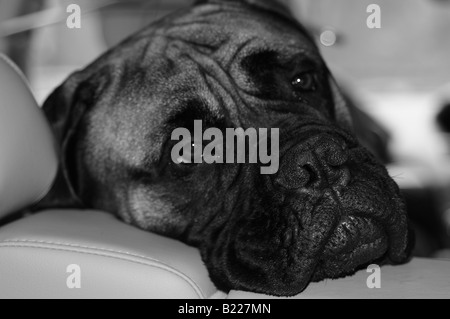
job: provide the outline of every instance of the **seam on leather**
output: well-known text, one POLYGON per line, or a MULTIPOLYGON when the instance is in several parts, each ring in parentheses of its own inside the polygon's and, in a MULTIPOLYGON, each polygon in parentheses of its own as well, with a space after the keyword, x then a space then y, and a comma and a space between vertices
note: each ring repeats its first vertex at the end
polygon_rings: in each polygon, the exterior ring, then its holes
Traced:
MULTIPOLYGON (((50 191, 54 185, 56 178, 59 166, 55 164, 55 168, 54 168, 48 183, 47 184, 43 189, 41 192, 40 191, 34 200, 33 200, 31 205, 35 205, 39 203, 50 191)), ((53 139, 53 134, 52 137, 53 139)))
MULTIPOLYGON (((0 60, 4 61, 10 67, 14 70, 24 83, 28 89, 31 94, 32 92, 32 91, 31 87, 27 78, 24 74, 22 70, 12 61, 9 57, 2 53, 0 53, 0 60)), ((33 97, 35 96, 32 93, 33 97)))
POLYGON ((127 251, 118 250, 107 248, 96 246, 89 246, 77 244, 68 243, 53 241, 38 240, 20 239, 7 239, 0 242, 9 243, 28 243, 41 244, 58 245, 71 247, 76 248, 80 248, 97 250, 116 253, 121 254, 129 255, 129 256, 141 258, 153 261, 161 262, 162 264, 166 264, 165 263, 153 258, 142 255, 131 253, 127 251))
POLYGON ((191 286, 199 298, 206 298, 201 288, 188 276, 182 273, 170 266, 158 260, 136 254, 118 251, 110 249, 105 249, 87 246, 58 243, 54 243, 42 241, 24 240, 3 240, 0 244, 0 248, 5 247, 28 248, 34 248, 68 252, 73 253, 77 253, 97 256, 120 260, 165 270, 177 276, 191 286), (157 262, 163 265, 152 264, 118 256, 109 255, 105 253, 101 255, 100 251, 123 254, 127 256, 141 258, 148 261, 157 262), (33 244, 41 244, 58 245, 64 247, 51 247, 26 245, 26 243, 33 244), (65 249, 64 246, 74 248, 99 250, 100 252, 90 252, 73 249, 65 249))

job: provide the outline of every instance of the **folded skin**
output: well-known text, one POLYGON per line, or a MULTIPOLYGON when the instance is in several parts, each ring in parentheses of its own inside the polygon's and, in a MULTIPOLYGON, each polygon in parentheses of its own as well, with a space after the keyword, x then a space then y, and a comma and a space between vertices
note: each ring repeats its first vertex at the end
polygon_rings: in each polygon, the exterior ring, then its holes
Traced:
POLYGON ((109 211, 137 227, 181 240, 199 248, 212 280, 221 290, 239 289, 275 295, 295 295, 304 290, 310 281, 346 276, 371 262, 403 263, 409 259, 412 243, 405 207, 397 186, 385 169, 355 138, 347 110, 315 45, 302 26, 290 18, 286 10, 271 2, 231 1, 204 1, 187 10, 175 13, 141 31, 106 53, 85 69, 74 74, 49 97, 44 106, 62 149, 60 174, 53 190, 40 205, 48 207, 87 207, 109 211), (273 175, 260 174, 261 164, 241 163, 228 164, 174 163, 171 159, 171 132, 178 127, 193 128, 194 120, 202 120, 203 128, 279 128, 279 170, 273 175))

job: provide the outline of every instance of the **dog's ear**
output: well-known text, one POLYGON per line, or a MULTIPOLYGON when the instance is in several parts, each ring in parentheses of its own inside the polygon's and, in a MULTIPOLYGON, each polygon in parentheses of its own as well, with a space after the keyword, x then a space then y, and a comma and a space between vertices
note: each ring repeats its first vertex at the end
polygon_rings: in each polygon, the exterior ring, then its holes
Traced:
POLYGON ((43 105, 43 109, 51 125, 57 143, 59 148, 59 155, 60 165, 56 179, 52 188, 45 198, 37 205, 37 209, 46 208, 83 208, 84 204, 77 194, 77 182, 78 178, 77 169, 77 138, 80 124, 87 110, 94 104, 100 92, 106 81, 106 72, 98 72, 94 75, 86 76, 92 72, 81 71, 73 74, 47 98, 43 105))
POLYGON ((344 128, 353 131, 353 124, 351 112, 350 107, 346 98, 342 92, 332 74, 328 71, 329 75, 328 76, 328 83, 330 88, 330 92, 333 100, 336 119, 339 125, 344 128))
POLYGON ((70 155, 69 148, 73 139, 76 129, 86 109, 86 104, 79 98, 81 91, 80 83, 83 81, 81 73, 74 73, 64 83, 54 90, 44 103, 43 109, 51 125, 57 143, 59 148, 59 168, 56 179, 52 188, 45 198, 37 205, 38 209, 45 208, 81 208, 83 205, 76 193, 73 180, 74 178, 72 169, 74 164, 70 155))
POLYGON ((353 132, 357 137, 360 143, 365 147, 379 160, 384 163, 390 162, 391 158, 389 152, 388 146, 390 138, 389 134, 383 126, 371 116, 359 107, 352 97, 344 90, 340 89, 332 75, 330 73, 329 78, 329 84, 335 108, 335 114, 338 124, 342 127, 353 132))

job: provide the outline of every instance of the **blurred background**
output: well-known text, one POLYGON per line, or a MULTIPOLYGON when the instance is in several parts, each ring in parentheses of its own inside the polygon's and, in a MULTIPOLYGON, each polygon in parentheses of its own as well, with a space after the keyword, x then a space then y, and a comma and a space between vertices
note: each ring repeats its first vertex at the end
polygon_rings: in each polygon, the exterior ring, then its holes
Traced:
MULTIPOLYGON (((368 115, 374 119, 366 131, 367 139, 374 141, 381 159, 385 161, 391 174, 400 186, 406 198, 408 209, 417 235, 416 256, 450 257, 450 212, 450 126, 450 0, 280 0, 290 7, 294 15, 313 33, 330 68, 352 102, 364 118, 368 115), (380 16, 381 28, 367 27, 367 18, 372 14, 366 10, 370 4, 376 4, 381 8, 380 16)), ((0 0, 0 51, 11 57, 25 73, 39 103, 74 70, 84 67, 103 52, 147 24, 170 12, 190 5, 194 1, 188 0, 0 0), (68 28, 66 22, 71 13, 66 10, 71 3, 81 7, 81 28, 68 28)))

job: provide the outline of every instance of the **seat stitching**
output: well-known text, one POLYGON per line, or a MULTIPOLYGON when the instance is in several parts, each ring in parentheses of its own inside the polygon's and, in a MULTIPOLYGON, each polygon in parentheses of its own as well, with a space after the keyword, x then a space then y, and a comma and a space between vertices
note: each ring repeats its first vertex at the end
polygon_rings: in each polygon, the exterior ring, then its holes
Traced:
POLYGON ((48 244, 53 245, 59 245, 77 248, 81 248, 98 250, 117 253, 146 259, 163 263, 157 259, 156 259, 142 255, 131 253, 127 251, 118 250, 114 249, 95 246, 91 246, 76 244, 68 243, 53 241, 38 240, 20 239, 7 239, 9 240, 4 240, 1 242, 10 243, 18 243, 16 242, 23 243, 48 244))
MULTIPOLYGON (((201 298, 206 298, 201 288, 188 276, 174 269, 170 266, 160 261, 143 256, 126 253, 123 254, 133 257, 139 257, 145 259, 149 261, 157 261, 164 265, 165 267, 156 264, 154 265, 140 261, 132 260, 123 257, 117 256, 113 256, 99 253, 65 249, 63 248, 47 247, 41 246, 37 246, 33 248, 52 250, 57 251, 74 252, 82 254, 99 256, 109 258, 116 259, 133 263, 144 265, 161 269, 166 270, 182 279, 194 288, 195 293, 201 298)), ((16 243, 12 240, 4 240, 4 244, 0 243, 0 247, 9 247, 28 248, 32 247, 21 243, 37 243, 50 244, 50 242, 41 241, 43 242, 27 240, 23 241, 17 241, 18 243, 16 243)), ((76 248, 89 248, 94 249, 92 247, 60 244, 56 244, 59 245, 66 246, 76 248)), ((109 252, 120 252, 118 251, 104 249, 104 251, 109 252)), ((101 251, 103 249, 94 248, 101 251)))

